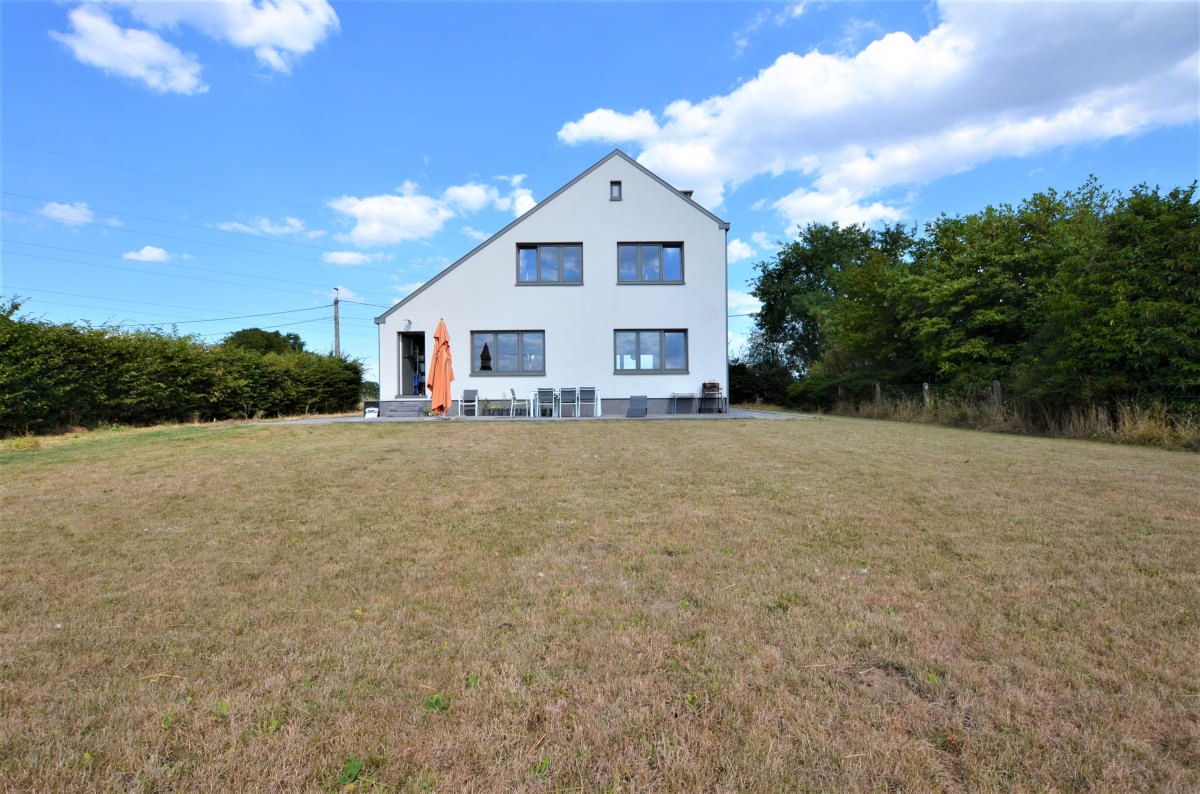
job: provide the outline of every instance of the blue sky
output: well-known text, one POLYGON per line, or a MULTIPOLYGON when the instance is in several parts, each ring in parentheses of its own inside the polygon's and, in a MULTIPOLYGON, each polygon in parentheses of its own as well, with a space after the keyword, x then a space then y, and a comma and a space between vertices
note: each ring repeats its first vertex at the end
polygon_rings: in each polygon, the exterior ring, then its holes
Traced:
POLYGON ((751 326, 753 268, 809 222, 912 223, 1022 200, 1039 191, 1076 189, 1092 174, 1107 188, 1187 185, 1200 177, 1200 6, 1192 2, 1011 3, 807 2, 416 3, 216 0, 196 2, 0 2, 3 231, 0 296, 22 298, 23 314, 52 321, 167 328, 215 342, 233 331, 254 326, 299 334, 313 351, 333 349, 333 292, 339 295, 341 352, 363 360, 373 377, 378 353, 373 317, 618 147, 731 223, 729 235, 731 346, 736 353, 751 326))

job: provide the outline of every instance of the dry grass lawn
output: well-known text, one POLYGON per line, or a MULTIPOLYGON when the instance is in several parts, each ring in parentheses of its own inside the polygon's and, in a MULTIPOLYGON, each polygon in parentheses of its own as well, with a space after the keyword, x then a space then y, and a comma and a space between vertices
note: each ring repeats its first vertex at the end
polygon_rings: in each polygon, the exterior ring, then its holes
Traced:
POLYGON ((189 426, 99 433, 35 443, 0 442, 0 789, 140 791, 338 790, 393 791, 1197 791, 1200 783, 1200 460, 1195 454, 847 419, 452 423, 189 426))

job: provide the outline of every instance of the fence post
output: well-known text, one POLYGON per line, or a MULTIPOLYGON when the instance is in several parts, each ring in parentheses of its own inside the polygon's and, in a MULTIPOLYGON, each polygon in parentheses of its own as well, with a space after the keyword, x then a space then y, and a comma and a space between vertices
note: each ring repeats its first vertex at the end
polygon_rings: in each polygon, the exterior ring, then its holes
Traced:
POLYGON ((1002 391, 1000 382, 998 380, 994 380, 992 384, 992 393, 994 406, 997 411, 1001 410, 1002 406, 1002 391))
POLYGON ((882 402, 881 384, 879 382, 875 382, 875 401, 876 405, 880 405, 882 402))
POLYGON ((931 395, 931 388, 929 382, 925 382, 922 384, 922 388, 924 407, 927 409, 931 407, 932 398, 931 395))

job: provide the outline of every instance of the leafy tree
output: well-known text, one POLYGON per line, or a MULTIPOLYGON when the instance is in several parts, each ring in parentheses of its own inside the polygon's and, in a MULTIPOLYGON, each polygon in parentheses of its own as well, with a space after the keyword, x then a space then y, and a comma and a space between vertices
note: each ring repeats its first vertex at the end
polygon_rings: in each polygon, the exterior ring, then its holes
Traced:
POLYGON ((797 239, 784 245, 774 259, 757 265, 758 275, 751 293, 763 304, 755 322, 766 343, 777 346, 782 353, 784 365, 793 373, 803 374, 820 359, 825 343, 825 333, 822 324, 836 299, 835 276, 841 269, 862 261, 872 251, 873 233, 859 224, 841 228, 836 222, 831 225, 810 224, 801 230, 797 239))
POLYGON ((304 343, 296 333, 281 334, 277 331, 268 331, 258 328, 248 328, 230 334, 222 341, 223 345, 264 353, 276 353, 299 352, 304 350, 304 343))
POLYGON ((1124 197, 1094 225, 1093 243, 1079 248, 1063 260, 1041 303, 1044 324, 1025 361, 1024 382, 1031 394, 1054 406, 1132 399, 1180 400, 1200 397, 1200 206, 1195 199, 1196 183, 1164 195, 1142 184, 1124 197))
POLYGON ((927 225, 925 238, 917 248, 911 281, 904 290, 902 311, 906 328, 932 378, 945 385, 966 390, 982 388, 995 380, 1008 381, 1011 368, 1030 333, 1030 308, 1036 282, 1041 277, 1040 260, 1032 257, 1019 212, 1004 204, 967 217, 942 217, 927 225))
POLYGON ((812 369, 811 377, 835 385, 858 387, 879 380, 901 383, 919 382, 925 375, 925 368, 919 358, 916 346, 904 323, 901 308, 905 290, 911 282, 912 274, 911 256, 915 242, 910 231, 898 226, 885 226, 881 231, 872 233, 872 250, 862 259, 839 270, 833 279, 837 298, 827 313, 825 322, 826 348, 820 360, 812 369))
POLYGON ((738 403, 764 402, 777 405, 786 405, 788 401, 787 390, 796 378, 784 363, 784 356, 779 346, 768 343, 759 331, 751 335, 744 353, 731 359, 729 366, 730 401, 738 403))

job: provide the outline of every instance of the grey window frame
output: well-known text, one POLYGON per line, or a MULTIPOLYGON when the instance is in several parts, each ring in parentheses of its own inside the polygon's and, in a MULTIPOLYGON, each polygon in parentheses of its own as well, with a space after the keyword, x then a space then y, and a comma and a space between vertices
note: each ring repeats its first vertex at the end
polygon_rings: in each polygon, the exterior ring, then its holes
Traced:
POLYGON ((646 242, 637 242, 623 241, 617 243, 617 284, 622 285, 680 285, 685 283, 685 268, 684 243, 680 241, 646 242), (659 248, 659 268, 660 274, 665 275, 665 248, 679 249, 679 279, 656 278, 646 278, 644 274, 644 263, 643 251, 648 248, 659 248), (636 279, 622 279, 621 262, 622 247, 637 247, 636 279))
MULTIPOLYGON (((472 377, 541 377, 546 375, 546 333, 544 329, 482 329, 470 331, 470 360, 472 377), (480 370, 475 356, 475 341, 477 336, 490 336, 491 349, 499 350, 497 336, 507 334, 517 334, 517 358, 518 368, 514 370, 480 370), (526 334, 541 334, 541 356, 542 370, 523 370, 525 339, 526 334)), ((498 353, 493 355, 494 362, 498 353)))
POLYGON ((609 197, 610 201, 621 201, 623 198, 623 188, 621 180, 612 180, 610 183, 610 192, 609 197))
POLYGON ((542 286, 550 285, 559 286, 577 286, 583 284, 583 242, 558 242, 556 243, 516 243, 516 285, 521 286, 537 285, 542 286), (550 280, 538 278, 527 280, 522 279, 521 263, 522 251, 529 250, 534 251, 537 275, 541 276, 541 262, 543 249, 557 249, 558 279, 550 280), (579 278, 575 280, 564 280, 565 271, 564 262, 564 251, 568 248, 579 248, 579 278))
POLYGON ((685 374, 690 372, 690 348, 688 338, 688 330, 683 328, 651 329, 627 328, 613 330, 613 351, 614 375, 663 374, 685 374), (666 334, 682 334, 684 347, 684 368, 666 368, 666 334), (630 368, 622 368, 618 366, 618 334, 637 334, 634 360, 635 366, 630 368), (663 366, 655 368, 642 368, 642 336, 656 334, 659 353, 659 361, 663 366))

